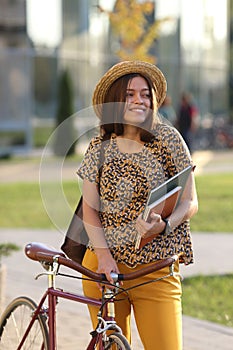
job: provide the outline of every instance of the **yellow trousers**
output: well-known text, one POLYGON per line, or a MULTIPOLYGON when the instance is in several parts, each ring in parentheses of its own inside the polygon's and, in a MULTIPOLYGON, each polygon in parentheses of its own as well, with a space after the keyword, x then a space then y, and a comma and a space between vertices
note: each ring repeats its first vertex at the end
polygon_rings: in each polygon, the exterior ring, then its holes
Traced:
MULTIPOLYGON (((116 317, 117 324, 118 324, 127 338, 131 343, 131 331, 130 327, 131 313, 131 308, 133 308, 134 315, 138 331, 145 350, 182 350, 182 320, 181 297, 181 284, 179 276, 170 276, 163 280, 141 286, 131 290, 128 293, 128 298, 122 298, 123 294, 118 297, 124 300, 115 303, 116 317)), ((161 277, 169 273, 169 267, 132 281, 123 281, 123 287, 125 288, 161 277)), ((83 286, 84 294, 89 297, 100 298, 101 294, 95 282, 83 281, 83 286)), ((95 254, 88 249, 83 260, 83 265, 94 271, 97 269, 97 259, 95 254)), ((98 309, 92 306, 88 306, 93 326, 96 327, 98 309)), ((117 264, 121 273, 125 273, 142 268, 142 265, 132 269, 123 264, 117 264)), ((176 262, 175 273, 179 271, 179 264, 176 262)))

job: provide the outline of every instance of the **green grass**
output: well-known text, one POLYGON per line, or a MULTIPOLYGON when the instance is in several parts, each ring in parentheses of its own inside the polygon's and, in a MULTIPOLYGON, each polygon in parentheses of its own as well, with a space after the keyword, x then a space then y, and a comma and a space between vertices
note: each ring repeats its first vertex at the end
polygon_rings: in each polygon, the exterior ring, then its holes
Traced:
MULTIPOLYGON (((15 183, 13 184, 5 184, 0 185, 0 199, 1 197, 0 206, 0 227, 37 228, 55 228, 49 217, 43 205, 39 185, 34 183, 15 183)), ((64 182, 63 188, 66 199, 71 207, 74 208, 80 194, 76 185, 74 182, 64 182)), ((49 190, 54 187, 53 183, 48 185, 49 190)), ((54 198, 54 207, 56 203, 56 198, 54 198)))
POLYGON ((35 127, 33 131, 33 141, 34 147, 44 147, 47 143, 49 139, 49 138, 54 130, 54 127, 52 126, 44 126, 39 127, 35 127))
POLYGON ((233 309, 232 305, 233 289, 233 275, 222 275, 218 276, 199 276, 185 279, 183 282, 183 314, 204 320, 207 320, 228 326, 233 327, 233 309))
MULTIPOLYGON (((202 232, 233 232, 232 216, 233 210, 233 178, 232 174, 223 174, 219 175, 209 175, 197 176, 196 179, 199 201, 199 212, 191 221, 192 231, 202 232)), ((51 222, 46 213, 41 198, 39 185, 35 183, 13 183, 8 184, 0 184, 0 227, 16 227, 41 228, 48 228, 52 227, 51 222)), ((75 183, 71 181, 63 182, 65 195, 72 208, 77 201, 79 195, 76 189, 75 183)))
POLYGON ((221 232, 233 232, 233 223, 232 219, 233 207, 233 177, 231 173, 225 174, 204 175, 196 177, 196 182, 199 201, 199 210, 196 216, 192 217, 191 223, 192 231, 221 232))

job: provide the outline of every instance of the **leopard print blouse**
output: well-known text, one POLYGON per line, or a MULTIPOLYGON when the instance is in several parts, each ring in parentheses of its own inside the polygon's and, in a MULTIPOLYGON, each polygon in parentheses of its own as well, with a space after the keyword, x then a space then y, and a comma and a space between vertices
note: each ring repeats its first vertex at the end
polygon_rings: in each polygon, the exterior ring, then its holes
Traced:
MULTIPOLYGON (((173 255, 183 253, 181 262, 188 264, 193 263, 193 254, 189 221, 184 222, 178 226, 168 235, 159 235, 140 249, 135 249, 135 243, 137 236, 137 232, 135 226, 135 222, 138 216, 144 210, 150 189, 162 184, 165 180, 179 172, 192 163, 190 155, 186 145, 177 130, 170 126, 163 124, 158 124, 154 132, 154 139, 144 145, 141 151, 137 153, 122 153, 118 148, 115 135, 112 135, 111 139, 103 142, 99 136, 93 138, 90 143, 80 167, 77 172, 80 177, 94 183, 98 184, 100 194, 101 206, 99 214, 104 231, 106 240, 113 256, 116 261, 123 263, 130 267, 134 267, 138 265, 152 262, 158 259, 162 259, 173 255), (100 164, 101 143, 104 154, 104 163, 100 164)), ((88 248, 93 249, 90 243, 88 248)))

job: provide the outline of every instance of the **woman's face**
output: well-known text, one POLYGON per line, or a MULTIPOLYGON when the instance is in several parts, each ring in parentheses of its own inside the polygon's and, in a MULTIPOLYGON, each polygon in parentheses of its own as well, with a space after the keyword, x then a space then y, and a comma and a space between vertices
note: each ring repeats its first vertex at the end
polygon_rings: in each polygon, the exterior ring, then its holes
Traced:
POLYGON ((126 94, 126 104, 124 118, 124 122, 135 125, 140 125, 145 122, 151 107, 151 101, 152 97, 150 93, 149 87, 147 81, 142 77, 138 76, 131 79, 128 84, 126 94))

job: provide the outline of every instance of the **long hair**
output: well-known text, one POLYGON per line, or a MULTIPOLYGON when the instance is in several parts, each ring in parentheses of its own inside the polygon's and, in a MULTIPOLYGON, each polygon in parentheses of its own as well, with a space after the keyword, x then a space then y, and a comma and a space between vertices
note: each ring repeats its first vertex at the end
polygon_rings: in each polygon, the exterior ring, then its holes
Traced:
POLYGON ((139 127, 140 131, 140 135, 141 141, 146 142, 151 141, 153 137, 152 130, 154 126, 156 120, 155 116, 157 111, 157 106, 156 95, 151 81, 140 74, 136 73, 132 73, 123 76, 117 79, 110 87, 107 93, 102 107, 101 130, 102 134, 109 134, 114 133, 119 136, 123 134, 124 130, 124 124, 123 119, 124 119, 126 96, 127 88, 129 83, 133 78, 138 76, 142 77, 147 81, 149 89, 150 95, 151 106, 150 111, 144 123, 139 127))

